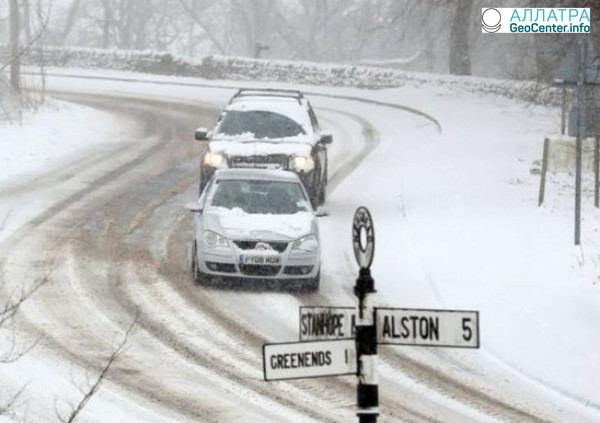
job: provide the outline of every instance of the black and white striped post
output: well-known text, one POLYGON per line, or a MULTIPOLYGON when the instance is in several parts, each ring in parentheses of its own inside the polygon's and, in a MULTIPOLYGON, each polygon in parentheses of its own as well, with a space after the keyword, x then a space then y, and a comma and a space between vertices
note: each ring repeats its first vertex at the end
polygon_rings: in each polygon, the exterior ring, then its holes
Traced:
POLYGON ((370 212, 364 207, 359 207, 355 212, 352 232, 353 246, 356 259, 360 268, 354 291, 358 299, 358 308, 356 330, 357 374, 358 378, 357 393, 357 415, 360 423, 376 423, 379 412, 377 357, 377 336, 375 312, 375 296, 374 281, 370 273, 370 267, 373 259, 374 249, 374 230, 370 212))

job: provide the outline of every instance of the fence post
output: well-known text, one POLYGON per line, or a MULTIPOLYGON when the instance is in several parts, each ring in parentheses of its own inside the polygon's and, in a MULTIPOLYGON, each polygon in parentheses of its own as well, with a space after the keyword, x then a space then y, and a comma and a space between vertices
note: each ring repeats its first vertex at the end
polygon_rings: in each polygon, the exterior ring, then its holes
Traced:
POLYGON ((538 201, 538 207, 542 205, 544 200, 545 192, 545 187, 548 162, 549 151, 549 138, 544 138, 543 150, 542 165, 538 201))

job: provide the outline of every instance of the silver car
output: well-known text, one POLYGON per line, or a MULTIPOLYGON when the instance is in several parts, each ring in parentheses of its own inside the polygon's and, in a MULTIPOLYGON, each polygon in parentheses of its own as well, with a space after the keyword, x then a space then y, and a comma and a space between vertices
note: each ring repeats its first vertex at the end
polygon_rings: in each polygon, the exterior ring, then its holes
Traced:
POLYGON ((320 241, 315 215, 308 196, 300 179, 295 173, 281 170, 249 169, 225 169, 216 171, 197 202, 187 206, 195 215, 195 237, 192 247, 192 273, 196 283, 209 282, 217 284, 243 279, 270 286, 272 282, 293 282, 308 290, 317 290, 320 282, 320 241))

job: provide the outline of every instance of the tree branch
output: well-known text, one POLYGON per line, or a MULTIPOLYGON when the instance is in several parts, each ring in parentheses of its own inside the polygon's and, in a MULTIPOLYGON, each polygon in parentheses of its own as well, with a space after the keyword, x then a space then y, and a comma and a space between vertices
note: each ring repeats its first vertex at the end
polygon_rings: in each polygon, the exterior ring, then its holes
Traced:
POLYGON ((10 411, 18 399, 24 391, 28 385, 29 384, 25 384, 4 404, 0 406, 0 416, 4 415, 9 411, 10 411))
MULTIPOLYGON (((52 1, 50 1, 48 8, 48 12, 45 18, 42 22, 42 25, 40 29, 30 41, 20 48, 18 53, 9 58, 8 62, 4 66, 0 68, 0 74, 8 67, 18 58, 25 54, 29 49, 43 34, 49 22, 50 16, 51 15, 52 1)), ((42 17, 40 14, 40 21, 42 17)))
POLYGON ((220 53, 225 55, 226 53, 225 49, 221 45, 212 32, 197 16, 194 10, 183 0, 179 0, 182 5, 194 22, 198 24, 207 35, 212 42, 215 46, 220 52, 220 53))
POLYGON ((125 333, 122 340, 117 347, 113 351, 109 357, 105 365, 94 383, 88 391, 86 392, 81 400, 73 410, 69 417, 65 420, 60 420, 66 423, 73 423, 75 420, 90 400, 96 393, 99 389, 101 384, 108 374, 112 366, 123 351, 128 340, 135 327, 137 324, 139 315, 136 313, 135 317, 125 333))
POLYGON ((47 282, 47 278, 44 278, 40 281, 35 283, 33 287, 28 291, 23 290, 19 298, 15 301, 10 301, 6 303, 2 309, 0 309, 0 329, 4 323, 15 315, 21 305, 28 299, 43 285, 47 282))

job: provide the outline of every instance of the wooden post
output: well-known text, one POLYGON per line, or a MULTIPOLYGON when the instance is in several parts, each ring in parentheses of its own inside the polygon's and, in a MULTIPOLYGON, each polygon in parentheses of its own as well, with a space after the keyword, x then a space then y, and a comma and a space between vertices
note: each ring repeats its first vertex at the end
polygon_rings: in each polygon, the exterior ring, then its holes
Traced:
POLYGON ((595 179, 594 186, 594 203, 596 208, 600 207, 600 136, 596 134, 595 138, 594 153, 594 175, 595 179))
POLYGON ((581 223, 581 190, 582 156, 582 141, 587 128, 583 128, 584 122, 585 105, 584 94, 584 87, 586 56, 586 46, 585 39, 581 38, 578 41, 580 50, 579 55, 579 65, 577 87, 577 129, 576 134, 575 191, 575 218, 574 245, 580 245, 581 223))
POLYGON ((543 147, 543 153, 542 162, 541 175, 539 192, 538 201, 538 207, 542 205, 544 200, 547 169, 548 164, 549 148, 549 139, 545 137, 543 147))
POLYGON ((567 92, 566 87, 562 88, 561 109, 561 134, 565 136, 566 130, 566 115, 567 115, 566 111, 567 105, 567 92))

